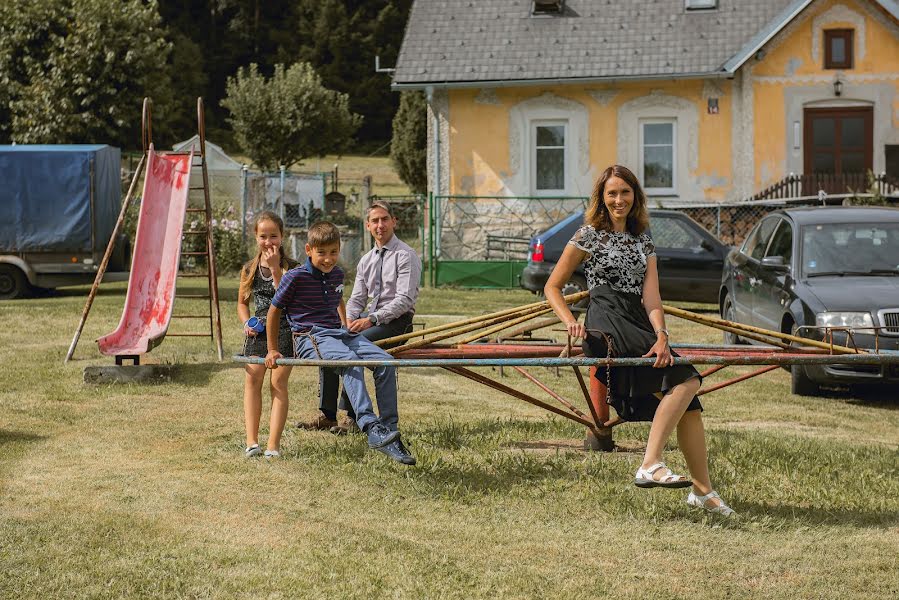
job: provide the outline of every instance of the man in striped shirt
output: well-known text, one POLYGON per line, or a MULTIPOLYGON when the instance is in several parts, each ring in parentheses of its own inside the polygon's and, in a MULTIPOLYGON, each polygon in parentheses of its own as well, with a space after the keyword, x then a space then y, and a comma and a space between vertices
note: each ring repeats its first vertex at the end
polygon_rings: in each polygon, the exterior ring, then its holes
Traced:
MULTIPOLYGON (((346 308, 342 297, 344 273, 337 264, 340 251, 340 237, 336 226, 327 222, 319 222, 310 227, 305 250, 308 256, 306 263, 287 272, 282 278, 268 312, 268 323, 278 323, 284 310, 295 338, 295 354, 297 358, 334 360, 389 360, 393 358, 364 337, 345 328, 346 308)), ((400 433, 383 423, 397 423, 397 391, 395 367, 381 366, 373 369, 378 403, 381 418, 374 414, 372 403, 365 386, 363 367, 338 367, 359 426, 368 438, 369 447, 380 451, 403 464, 415 464, 415 460, 401 443, 400 433)), ((276 360, 283 357, 278 351, 278 328, 267 328, 268 352, 266 358, 266 367, 277 368, 276 360)))

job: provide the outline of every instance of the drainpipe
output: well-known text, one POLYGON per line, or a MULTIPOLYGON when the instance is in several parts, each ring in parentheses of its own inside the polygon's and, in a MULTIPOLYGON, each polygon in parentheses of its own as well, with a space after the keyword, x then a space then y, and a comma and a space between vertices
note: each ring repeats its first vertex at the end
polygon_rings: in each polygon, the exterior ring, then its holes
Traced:
POLYGON ((433 190, 433 196, 435 200, 432 207, 435 211, 434 223, 436 223, 435 234, 435 256, 440 257, 441 225, 439 217, 440 216, 441 174, 441 147, 440 124, 439 117, 433 105, 433 96, 434 90, 433 86, 426 86, 426 98, 428 103, 432 110, 433 115, 434 142, 435 171, 433 190))

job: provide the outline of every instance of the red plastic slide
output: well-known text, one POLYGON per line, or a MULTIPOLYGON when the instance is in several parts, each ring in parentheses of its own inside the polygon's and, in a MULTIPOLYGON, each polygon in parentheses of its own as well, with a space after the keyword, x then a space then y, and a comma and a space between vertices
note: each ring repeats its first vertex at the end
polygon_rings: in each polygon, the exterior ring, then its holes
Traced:
POLYGON ((117 356, 144 354, 162 342, 166 334, 172 313, 180 256, 182 233, 189 188, 189 180, 193 154, 187 155, 158 155, 150 145, 129 281, 123 314, 116 330, 96 340, 102 354, 117 356))

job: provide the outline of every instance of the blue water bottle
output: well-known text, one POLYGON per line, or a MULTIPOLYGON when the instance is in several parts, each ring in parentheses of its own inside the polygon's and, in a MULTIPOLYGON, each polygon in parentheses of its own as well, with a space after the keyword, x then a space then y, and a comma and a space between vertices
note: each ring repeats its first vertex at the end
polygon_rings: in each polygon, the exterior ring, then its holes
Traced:
POLYGON ((257 333, 262 333, 265 329, 265 325, 263 321, 255 316, 251 316, 245 324, 249 328, 257 333))

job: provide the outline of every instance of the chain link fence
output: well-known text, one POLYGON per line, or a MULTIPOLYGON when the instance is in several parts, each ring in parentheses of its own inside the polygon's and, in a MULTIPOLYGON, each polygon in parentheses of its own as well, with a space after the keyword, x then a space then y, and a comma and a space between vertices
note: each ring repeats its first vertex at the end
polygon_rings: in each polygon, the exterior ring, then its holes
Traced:
MULTIPOLYGON (((429 279, 432 285, 448 284, 469 287, 517 287, 519 275, 526 264, 530 239, 570 215, 585 209, 589 199, 582 197, 508 197, 432 196, 428 206, 428 214, 432 216, 425 231, 423 245, 427 250, 425 261, 429 266, 429 279)), ((650 207, 676 210, 687 214, 726 244, 739 246, 759 220, 772 211, 790 207, 875 203, 899 206, 899 197, 876 197, 871 194, 819 194, 814 196, 734 203, 707 203, 661 202, 652 198, 650 207)))

